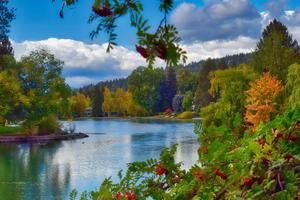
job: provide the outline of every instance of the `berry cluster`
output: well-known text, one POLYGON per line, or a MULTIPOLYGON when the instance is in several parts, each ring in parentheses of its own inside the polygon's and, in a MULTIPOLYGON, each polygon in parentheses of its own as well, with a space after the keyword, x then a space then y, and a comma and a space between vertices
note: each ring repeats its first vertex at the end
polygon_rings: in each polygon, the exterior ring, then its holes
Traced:
POLYGON ((98 8, 100 7, 96 7, 95 4, 92 8, 93 12, 99 16, 104 17, 108 17, 112 15, 113 13, 109 7, 105 6, 98 8))

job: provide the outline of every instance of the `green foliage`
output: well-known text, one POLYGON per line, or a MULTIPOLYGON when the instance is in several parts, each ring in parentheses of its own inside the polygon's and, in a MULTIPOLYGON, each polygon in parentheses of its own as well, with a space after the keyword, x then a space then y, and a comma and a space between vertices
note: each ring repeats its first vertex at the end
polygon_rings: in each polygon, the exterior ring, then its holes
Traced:
POLYGON ((188 67, 180 67, 176 72, 177 87, 178 93, 184 94, 189 91, 194 91, 196 87, 197 79, 196 81, 197 77, 196 73, 192 73, 188 67))
POLYGON ((191 111, 192 109, 193 97, 193 93, 191 91, 187 91, 189 92, 186 92, 182 103, 183 109, 186 111, 191 111))
POLYGON ((241 126, 241 123, 236 123, 241 121, 242 115, 245 111, 245 102, 246 96, 245 92, 249 87, 249 82, 257 78, 257 74, 252 71, 250 67, 246 65, 242 65, 238 67, 222 70, 216 70, 210 74, 211 84, 210 92, 212 96, 220 96, 217 102, 209 104, 207 107, 203 107, 200 114, 203 119, 203 123, 205 127, 214 126, 219 126, 223 125, 232 128, 241 126))
POLYGON ((7 0, 1 0, 0 3, 0 17, 1 21, 0 32, 0 57, 4 55, 13 55, 13 50, 10 43, 8 35, 10 26, 10 24, 15 18, 15 9, 9 9, 8 6, 9 1, 7 0))
POLYGON ((50 115, 45 117, 44 117, 39 121, 38 125, 39 129, 39 133, 42 134, 51 134, 60 132, 61 128, 61 126, 59 122, 58 121, 57 117, 54 115, 50 115))
POLYGON ((252 59, 252 64, 257 71, 261 73, 268 71, 273 75, 277 76, 281 80, 285 81, 288 69, 288 66, 299 61, 300 55, 299 46, 296 40, 294 40, 288 31, 286 26, 280 22, 275 19, 264 29, 262 37, 257 45, 257 47, 252 59))
POLYGON ((146 111, 150 113, 154 113, 160 110, 160 106, 159 103, 161 99, 160 98, 160 86, 163 80, 164 74, 162 69, 154 68, 149 68, 139 67, 131 73, 131 74, 128 78, 128 84, 129 90, 132 94, 134 102, 143 107, 146 111))
POLYGON ((22 57, 20 69, 19 76, 24 95, 29 98, 29 104, 23 108, 24 116, 25 114, 26 121, 24 125, 26 132, 36 132, 41 120, 53 116, 63 116, 68 115, 69 111, 69 105, 68 98, 71 94, 71 90, 64 80, 61 76, 63 62, 57 59, 51 54, 45 50, 33 51, 29 56, 22 57))
POLYGON ((196 111, 201 110, 199 109, 207 105, 214 100, 212 96, 210 95, 208 91, 210 87, 209 73, 217 69, 217 63, 213 60, 209 58, 203 64, 199 72, 197 80, 198 82, 197 87, 195 93, 195 101, 196 111))
POLYGON ((176 117, 179 119, 192 119, 194 116, 193 112, 188 111, 184 111, 186 112, 181 113, 176 117))
POLYGON ((298 106, 300 106, 300 65, 298 64, 292 64, 288 69, 287 81, 286 86, 287 94, 289 95, 288 100, 288 105, 294 108, 295 108, 298 106))
POLYGON ((1 73, 0 71, 0 100, 1 98, 0 105, 0 123, 4 123, 8 113, 12 111, 17 107, 22 104, 28 104, 28 98, 25 97, 22 93, 21 85, 16 76, 6 71, 2 71, 1 73))

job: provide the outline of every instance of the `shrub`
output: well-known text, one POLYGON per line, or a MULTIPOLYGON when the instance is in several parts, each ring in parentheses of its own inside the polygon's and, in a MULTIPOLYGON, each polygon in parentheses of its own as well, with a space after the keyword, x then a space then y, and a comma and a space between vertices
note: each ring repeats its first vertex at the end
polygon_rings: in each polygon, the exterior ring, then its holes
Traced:
POLYGON ((22 123, 22 125, 21 129, 23 133, 31 135, 42 134, 49 134, 56 133, 60 132, 61 128, 61 126, 59 122, 58 121, 57 117, 53 115, 49 115, 49 116, 42 117, 41 120, 38 121, 34 120, 26 120, 26 121, 22 123))
POLYGON ((57 133, 62 129, 60 129, 61 127, 60 123, 58 121, 57 117, 53 116, 55 115, 51 115, 49 116, 43 117, 40 121, 38 125, 39 129, 39 133, 44 134, 44 133, 48 134, 57 133))
POLYGON ((182 113, 181 113, 176 117, 179 119, 192 119, 194 115, 193 112, 187 111, 182 113))

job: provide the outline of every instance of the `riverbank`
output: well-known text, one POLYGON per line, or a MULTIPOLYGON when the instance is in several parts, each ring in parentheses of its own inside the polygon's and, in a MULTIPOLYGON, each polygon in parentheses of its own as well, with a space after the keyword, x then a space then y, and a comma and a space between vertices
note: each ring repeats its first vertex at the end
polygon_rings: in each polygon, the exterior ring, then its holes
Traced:
POLYGON ((58 134, 38 135, 32 135, 34 136, 28 135, 1 135, 0 138, 0 144, 14 143, 42 143, 56 141, 72 140, 76 139, 80 139, 84 138, 89 137, 87 134, 81 133, 77 133, 75 134, 58 134))
POLYGON ((186 119, 182 119, 170 117, 154 116, 149 116, 145 117, 80 117, 72 119, 74 120, 83 120, 87 119, 104 120, 116 120, 114 119, 121 120, 151 120, 164 121, 169 122, 167 121, 174 122, 190 122, 201 121, 201 118, 197 117, 198 118, 186 119))

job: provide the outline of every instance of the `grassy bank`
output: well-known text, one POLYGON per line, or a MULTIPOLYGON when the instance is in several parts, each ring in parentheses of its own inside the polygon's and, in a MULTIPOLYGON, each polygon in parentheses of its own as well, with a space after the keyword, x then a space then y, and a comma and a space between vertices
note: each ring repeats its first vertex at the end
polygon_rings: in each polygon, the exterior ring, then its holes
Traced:
POLYGON ((20 133, 21 132, 21 128, 19 127, 4 126, 0 126, 0 135, 15 135, 20 133))

